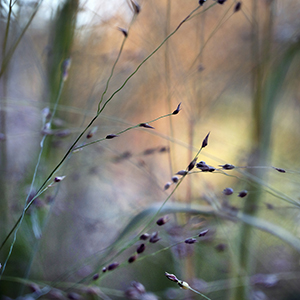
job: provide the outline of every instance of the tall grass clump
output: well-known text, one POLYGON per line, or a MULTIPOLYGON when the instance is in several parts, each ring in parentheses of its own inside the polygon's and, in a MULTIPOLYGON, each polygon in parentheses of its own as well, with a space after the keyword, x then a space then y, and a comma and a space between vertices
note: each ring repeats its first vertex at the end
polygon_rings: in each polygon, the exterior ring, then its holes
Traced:
POLYGON ((66 0, 56 3, 42 1, 0 1, 1 27, 0 188, 0 298, 6 299, 297 299, 300 293, 298 284, 300 243, 298 230, 300 202, 298 198, 299 136, 296 125, 299 118, 299 89, 297 79, 300 48, 296 0, 284 4, 277 1, 156 1, 130 0, 116 3, 66 0))

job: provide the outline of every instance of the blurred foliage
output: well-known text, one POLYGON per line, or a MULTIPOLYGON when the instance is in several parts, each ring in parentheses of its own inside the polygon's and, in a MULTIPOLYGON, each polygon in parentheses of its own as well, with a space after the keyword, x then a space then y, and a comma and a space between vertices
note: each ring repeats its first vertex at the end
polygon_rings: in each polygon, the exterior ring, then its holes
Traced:
MULTIPOLYGON (((297 0, 281 1, 242 1, 240 10, 236 12, 236 1, 229 0, 222 4, 209 0, 149 59, 145 62, 119 93, 115 95, 77 145, 82 145, 100 139, 104 140, 71 153, 54 176, 67 176, 64 180, 50 187, 34 201, 26 214, 0 284, 0 296, 16 297, 27 294, 34 298, 76 299, 79 294, 85 299, 120 299, 133 280, 143 284, 147 292, 138 294, 141 299, 155 295, 161 299, 202 299, 199 295, 181 289, 165 277, 164 272, 172 273, 212 299, 297 299, 299 295, 299 199, 298 195, 300 134, 297 126, 299 118, 299 4, 297 0), (196 169, 165 191, 164 186, 177 171, 185 169, 194 157, 208 132, 211 132, 208 145, 197 158, 218 169, 214 172, 202 172, 196 169), (144 242, 147 248, 132 265, 127 262, 142 242, 137 238, 146 230, 150 235, 158 230, 160 239, 157 243, 144 242), (156 129, 142 128, 130 130, 113 139, 104 139, 108 134, 115 134, 134 125, 145 123, 172 112, 181 101, 182 109, 179 114, 150 123, 156 129), (207 235, 191 245, 183 242, 188 238, 196 236, 204 229, 209 229, 207 235), (102 274, 102 268, 116 261, 121 264, 117 269, 102 274), (170 221, 160 228, 155 221, 167 213, 170 221), (233 188, 234 194, 228 197, 221 192, 227 187, 233 188), (238 167, 232 170, 221 168, 226 162, 238 167), (237 196, 245 188, 249 194, 243 199, 237 196), (273 166, 284 169, 285 173, 278 172, 273 166), (101 274, 98 280, 91 278, 97 273, 101 274), (44 289, 39 295, 36 285, 44 289)), ((131 1, 45 1, 0 1, 1 20, 2 66, 7 57, 11 57, 0 80, 1 114, 0 138, 1 158, 0 190, 3 197, 1 211, 3 231, 0 243, 21 215, 38 159, 43 133, 47 135, 30 200, 53 169, 59 163, 74 141, 96 114, 98 105, 128 29, 128 36, 104 99, 104 103, 181 22, 198 6, 198 1, 139 0, 141 11, 130 24, 133 13, 131 1), (72 62, 67 79, 62 86, 62 62, 71 56, 72 62), (51 131, 45 132, 45 126, 59 97, 57 112, 53 117, 51 131), (20 37, 15 50, 16 37, 20 37)), ((0 254, 2 267, 12 241, 11 236, 0 254)))

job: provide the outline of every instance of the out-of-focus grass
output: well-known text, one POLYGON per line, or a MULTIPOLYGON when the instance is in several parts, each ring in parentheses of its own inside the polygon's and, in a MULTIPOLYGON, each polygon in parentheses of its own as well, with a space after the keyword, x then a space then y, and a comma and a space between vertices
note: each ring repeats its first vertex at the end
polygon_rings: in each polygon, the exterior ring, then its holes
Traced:
MULTIPOLYGON (((204 136, 210 131, 209 145, 201 153, 199 159, 213 166, 229 163, 239 166, 247 166, 252 148, 251 132, 257 121, 253 116, 251 74, 253 67, 250 50, 252 18, 250 1, 243 1, 241 11, 233 13, 234 1, 227 1, 222 5, 218 4, 187 22, 137 73, 120 93, 115 96, 95 123, 98 128, 92 139, 98 139, 120 131, 134 124, 148 121, 171 112, 182 101, 182 111, 172 118, 172 132, 168 118, 152 123, 156 130, 141 129, 127 132, 114 139, 91 145, 72 155, 57 175, 67 175, 58 187, 53 187, 38 199, 39 207, 32 207, 38 211, 41 224, 48 219, 37 248, 33 252, 30 245, 37 243, 32 230, 32 211, 27 215, 18 235, 17 243, 4 275, 23 281, 45 283, 63 289, 97 271, 96 266, 107 265, 123 246, 132 240, 147 221, 142 219, 140 226, 134 217, 154 203, 162 203, 171 192, 162 190, 165 184, 176 171, 186 168, 201 144, 204 136), (124 242, 119 235, 132 219, 134 223, 124 242), (107 254, 104 250, 117 239, 123 241, 107 254), (32 264, 28 274, 24 275, 32 259, 32 264), (168 151, 158 151, 166 146, 168 151)), ((134 280, 142 282, 147 289, 166 299, 173 293, 180 299, 186 299, 186 291, 177 290, 164 276, 165 271, 174 273, 214 299, 229 299, 238 282, 234 276, 240 271, 238 242, 243 243, 243 238, 239 235, 242 217, 230 220, 217 215, 208 217, 198 213, 184 215, 195 205, 220 206, 228 198, 229 204, 241 209, 247 200, 233 196, 227 198, 221 193, 225 187, 233 187, 236 192, 247 187, 249 196, 257 197, 256 187, 248 184, 250 169, 226 171, 239 177, 230 177, 220 173, 200 173, 187 176, 171 198, 170 222, 159 229, 162 240, 155 244, 146 244, 145 259, 126 265, 127 258, 136 251, 137 243, 115 258, 125 264, 95 283, 114 300, 134 280), (203 226, 209 228, 211 235, 194 245, 177 246, 152 256, 158 250, 196 234, 203 226), (208 281, 206 291, 196 279, 208 281), (190 262, 183 263, 189 257, 190 262)), ((264 280, 251 288, 255 292, 261 291, 273 299, 284 299, 298 292, 293 278, 298 278, 298 249, 279 237, 287 231, 297 244, 298 208, 281 200, 286 196, 297 200, 299 134, 297 130, 299 89, 294 78, 299 70, 296 63, 285 72, 278 70, 289 65, 284 59, 297 35, 297 19, 289 4, 278 4, 272 35, 274 40, 267 71, 274 70, 269 77, 263 78, 262 86, 266 88, 271 80, 266 97, 275 110, 266 107, 265 115, 274 119, 268 124, 271 138, 268 165, 287 169, 288 173, 282 174, 271 168, 264 169, 258 215, 249 223, 254 232, 252 248, 249 254, 253 262, 253 271, 243 270, 242 281, 258 273, 278 274, 282 271, 290 273, 290 279, 283 284, 282 279, 269 288, 264 280), (259 221, 277 225, 283 232, 261 232, 257 228, 259 221), (277 74, 282 74, 279 81, 275 82, 277 74)), ((6 99, 6 140, 0 142, 8 148, 6 175, 2 175, 9 200, 9 230, 19 216, 37 159, 42 117, 39 111, 46 106, 53 110, 53 103, 45 101, 58 90, 46 82, 48 64, 59 74, 62 57, 51 62, 50 56, 58 54, 50 39, 51 31, 60 36, 60 30, 48 30, 59 26, 54 16, 52 24, 47 20, 37 19, 27 31, 13 57, 7 79, 7 93, 0 98, 6 99)), ((49 163, 56 164, 94 115, 123 38, 117 27, 128 28, 127 18, 116 8, 116 15, 108 18, 98 15, 98 23, 75 29, 73 46, 71 52, 72 66, 55 121, 57 130, 68 130, 70 134, 64 138, 57 135, 51 137, 47 155, 38 172, 36 190, 51 170, 49 163)), ((135 69, 189 13, 198 5, 198 1, 153 1, 140 1, 141 10, 131 29, 104 101, 114 92, 135 69)), ((268 6, 259 3, 259 20, 264 21, 268 13, 268 6)), ((2 281, 2 286, 11 284, 5 293, 9 296, 16 297, 13 291, 16 281, 2 281)), ((264 29, 263 25, 257 28, 259 44, 264 29)), ((147 230, 151 233, 159 228, 154 224, 147 230)), ((1 263, 8 253, 2 253, 1 263)), ((206 2, 204 9, 213 3, 206 2)), ((31 7, 23 6, 21 12, 31 7)), ((80 9, 84 9, 84 3, 80 3, 80 9)))

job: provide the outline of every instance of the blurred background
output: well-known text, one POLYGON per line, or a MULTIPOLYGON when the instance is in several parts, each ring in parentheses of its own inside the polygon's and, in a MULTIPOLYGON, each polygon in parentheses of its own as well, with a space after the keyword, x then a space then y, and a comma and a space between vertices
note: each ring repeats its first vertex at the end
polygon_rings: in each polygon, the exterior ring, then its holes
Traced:
MULTIPOLYGON (((0 77, 0 187, 1 193, 0 208, 1 244, 18 220, 27 201, 33 198, 45 180, 95 115, 125 37, 124 32, 128 34, 101 105, 105 103, 123 84, 142 62, 164 41, 158 51, 145 62, 126 84, 107 104, 97 119, 76 145, 80 146, 170 113, 181 103, 181 110, 178 114, 150 123, 156 129, 136 128, 121 134, 116 138, 91 144, 68 156, 54 176, 67 176, 38 196, 28 210, 18 231, 16 241, 0 282, 0 295, 5 299, 21 297, 71 299, 165 299, 202 299, 199 295, 180 289, 163 275, 165 271, 173 273, 212 299, 299 299, 299 190, 300 105, 299 71, 300 5, 298 0, 277 1, 273 0, 216 1, 208 0, 170 38, 165 39, 200 4, 195 0, 172 0, 107 1, 103 0, 17 1, 1 0, 0 5, 1 68, 0 77), (209 131, 208 145, 197 158, 218 169, 212 173, 196 171, 186 176, 167 202, 168 223, 159 229, 154 222, 148 223, 162 205, 176 185, 163 189, 177 171, 186 169, 195 156, 209 131), (127 246, 146 225, 148 234, 159 230, 160 241, 154 244, 146 242, 146 251, 132 265, 126 262, 142 242, 127 246), (147 291, 133 295, 124 294, 133 280, 142 283, 147 291), (184 240, 208 228, 208 234, 192 245, 185 244, 184 240), (61 80, 62 64, 68 57, 72 60, 66 82, 61 80), (117 269, 102 275, 102 268, 115 261, 121 264, 117 269), (239 167, 251 166, 256 168, 238 168, 228 171, 219 166, 227 163, 239 167), (59 97, 59 102, 50 128, 45 127, 59 97), (42 297, 35 291, 47 286, 52 290, 42 297), (250 224, 236 215, 240 213, 252 216, 250 224), (223 190, 229 186, 235 192, 230 196, 224 195, 223 190), (245 198, 237 197, 241 190, 249 191, 245 198), (101 274, 100 280, 92 280, 91 275, 101 274), (46 136, 40 159, 41 141, 46 136), (272 167, 284 169, 285 174, 272 167), (92 137, 86 138, 91 129, 92 137)), ((12 235, 0 251, 0 261, 2 268, 13 240, 12 235)))

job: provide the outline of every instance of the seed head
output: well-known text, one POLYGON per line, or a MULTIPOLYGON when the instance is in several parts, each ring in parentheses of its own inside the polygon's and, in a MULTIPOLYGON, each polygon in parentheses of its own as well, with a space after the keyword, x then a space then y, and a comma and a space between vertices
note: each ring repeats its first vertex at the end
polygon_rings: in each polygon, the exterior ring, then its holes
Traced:
POLYGON ((195 166, 197 159, 198 158, 194 158, 193 161, 189 162, 191 163, 189 164, 187 169, 189 170, 187 171, 191 171, 195 166))
POLYGON ((99 277, 99 273, 97 273, 93 275, 93 280, 97 280, 99 277))
POLYGON ((274 167, 274 169, 278 171, 279 172, 284 173, 287 171, 283 170, 285 169, 279 168, 274 167))
POLYGON ((188 244, 194 244, 197 240, 194 238, 189 238, 185 240, 185 243, 188 244))
POLYGON ((86 137, 88 138, 86 139, 90 139, 92 136, 93 138, 93 136, 97 131, 98 127, 96 126, 92 128, 88 133, 86 137))
POLYGON ((174 282, 178 283, 179 280, 177 278, 174 274, 171 274, 167 272, 165 272, 165 276, 170 280, 174 282))
POLYGON ((179 113, 181 109, 181 102, 180 102, 177 107, 176 110, 174 110, 172 114, 175 115, 179 113))
POLYGON ((185 176, 188 172, 185 170, 181 170, 177 172, 176 175, 178 175, 185 176))
POLYGON ((54 178, 54 182, 59 182, 63 180, 66 176, 58 176, 54 178))
POLYGON ((106 139, 112 139, 116 137, 117 137, 119 136, 114 134, 110 134, 106 136, 106 139))
POLYGON ((203 4, 207 1, 205 0, 199 0, 199 5, 202 6, 203 6, 203 4))
POLYGON ((150 235, 147 233, 145 233, 141 235, 140 238, 142 240, 147 240, 148 239, 150 235))
POLYGON ((158 236, 158 232, 153 232, 151 236, 149 241, 150 243, 154 243, 158 242, 161 238, 158 236))
POLYGON ((140 123, 139 126, 142 127, 151 129, 155 129, 155 128, 146 123, 140 123))
POLYGON ((174 176, 170 179, 175 183, 177 183, 179 180, 178 176, 174 176))
POLYGON ((166 215, 162 217, 157 220, 156 224, 159 226, 161 226, 165 224, 169 221, 169 217, 170 216, 166 215))
POLYGON ((135 14, 139 14, 141 9, 139 4, 134 0, 131 0, 131 4, 135 14))
POLYGON ((223 190, 223 194, 228 196, 233 194, 233 189, 231 188, 226 188, 223 190))
POLYGON ((241 2, 237 2, 234 9, 234 12, 238 12, 241 8, 241 4, 243 4, 241 2))
POLYGON ((205 236, 209 230, 208 229, 206 230, 202 231, 199 233, 199 237, 205 236))
POLYGON ((230 170, 235 168, 235 166, 231 164, 225 164, 223 165, 219 165, 225 170, 230 170))
POLYGON ((170 188, 171 184, 170 182, 167 182, 164 187, 164 190, 166 190, 170 188))
POLYGON ((119 263, 117 262, 115 262, 111 264, 107 267, 108 272, 109 271, 116 269, 119 265, 119 263))
POLYGON ((128 263, 132 263, 137 259, 137 255, 134 255, 130 257, 129 256, 128 263))
POLYGON ((181 287, 179 288, 186 289, 190 289, 190 287, 188 283, 181 280, 177 282, 179 283, 177 284, 181 287))
POLYGON ((206 147, 208 144, 208 138, 210 134, 210 132, 209 132, 204 139, 202 143, 202 148, 206 147))
POLYGON ((243 197, 247 196, 248 193, 247 190, 242 190, 244 191, 239 192, 238 197, 244 198, 243 197))
POLYGON ((104 274, 107 270, 107 268, 105 267, 104 268, 103 266, 102 271, 104 274))
POLYGON ((220 4, 223 4, 227 1, 225 0, 218 0, 217 2, 220 4))
POLYGON ((70 68, 71 64, 71 58, 67 58, 69 59, 65 59, 62 64, 62 80, 65 81, 67 80, 68 76, 68 72, 70 68))
POLYGON ((118 26, 118 30, 122 32, 125 37, 129 36, 128 35, 128 31, 126 29, 119 27, 118 26))
POLYGON ((137 249, 138 250, 136 250, 138 254, 140 254, 144 252, 146 247, 145 244, 141 244, 137 249))

